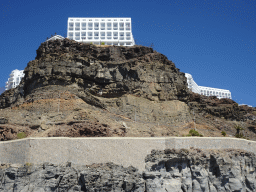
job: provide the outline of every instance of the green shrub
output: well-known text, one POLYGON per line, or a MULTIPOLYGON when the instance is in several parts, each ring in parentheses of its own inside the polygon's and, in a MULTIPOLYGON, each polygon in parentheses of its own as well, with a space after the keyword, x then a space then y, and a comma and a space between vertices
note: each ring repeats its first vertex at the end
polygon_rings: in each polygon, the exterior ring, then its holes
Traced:
POLYGON ((193 129, 192 129, 188 132, 190 133, 186 136, 198 136, 202 137, 204 136, 197 131, 193 129))
POLYGON ((101 45, 105 45, 105 42, 101 42, 101 45))
POLYGON ((221 134, 225 137, 226 136, 226 132, 224 131, 222 131, 221 134))
POLYGON ((17 135, 17 138, 20 139, 27 137, 25 136, 27 135, 23 132, 19 132, 17 135))
POLYGON ((241 126, 237 124, 233 127, 237 130, 243 130, 245 129, 241 126))
POLYGON ((34 164, 31 163, 28 163, 28 161, 25 165, 26 167, 30 167, 34 164))
POLYGON ((236 139, 237 138, 239 138, 248 139, 241 133, 237 134, 239 133, 235 134, 236 139))

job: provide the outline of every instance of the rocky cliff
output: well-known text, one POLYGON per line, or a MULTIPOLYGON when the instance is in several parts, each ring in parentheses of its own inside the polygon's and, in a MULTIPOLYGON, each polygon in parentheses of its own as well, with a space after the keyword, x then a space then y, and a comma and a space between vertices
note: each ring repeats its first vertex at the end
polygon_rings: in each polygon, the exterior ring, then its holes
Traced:
MULTIPOLYGON (((91 94, 106 98, 118 97, 127 93, 130 93, 147 98, 151 100, 169 100, 180 99, 186 100, 187 96, 187 88, 186 79, 183 72, 182 74, 176 66, 163 55, 155 51, 151 48, 140 46, 126 47, 114 46, 98 47, 91 45, 78 43, 67 39, 63 40, 49 41, 42 43, 38 50, 36 59, 28 63, 25 69, 24 88, 24 97, 34 92, 36 88, 43 87, 50 85, 58 85, 65 86, 74 84, 78 85, 76 89, 73 87, 71 91, 83 98, 87 102, 91 102, 88 98, 91 94)), ((6 93, 5 99, 10 95, 14 95, 17 99, 4 100, 2 95, 0 108, 7 107, 16 102, 19 97, 10 91, 9 95, 6 93)), ((99 106, 103 107, 103 104, 98 103, 99 106)))
POLYGON ((24 166, 20 165, 1 165, 0 172, 1 191, 82 191, 121 191, 152 192, 207 192, 205 191, 214 192, 245 191, 252 192, 256 190, 256 170, 256 159, 255 154, 240 150, 215 150, 183 149, 179 150, 170 149, 163 151, 153 151, 145 158, 146 164, 146 170, 142 173, 132 167, 125 168, 121 166, 111 163, 86 165, 72 165, 68 163, 64 165, 57 165, 46 163, 39 165, 33 165, 28 163, 24 166))
POLYGON ((38 49, 36 59, 29 62, 25 70, 25 76, 18 87, 4 92, 0 97, 0 118, 5 119, 0 122, 0 140, 18 139, 17 134, 22 131, 28 136, 178 136, 187 135, 191 128, 197 128, 203 136, 221 136, 222 131, 233 137, 236 133, 234 126, 239 123, 244 129, 243 133, 247 138, 256 139, 256 108, 240 107, 233 101, 229 99, 218 99, 214 97, 207 97, 189 92, 184 73, 180 72, 174 63, 161 54, 148 47, 138 46, 129 47, 115 46, 98 46, 79 43, 68 39, 43 42, 38 49))

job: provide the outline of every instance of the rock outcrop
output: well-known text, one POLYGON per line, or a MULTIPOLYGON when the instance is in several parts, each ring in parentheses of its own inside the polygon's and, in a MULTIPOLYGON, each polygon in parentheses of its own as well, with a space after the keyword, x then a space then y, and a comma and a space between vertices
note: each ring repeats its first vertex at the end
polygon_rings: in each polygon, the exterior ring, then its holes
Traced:
POLYGON ((225 98, 221 99, 219 99, 215 96, 210 96, 210 97, 194 93, 190 93, 189 97, 188 102, 187 102, 190 108, 194 110, 198 113, 207 113, 213 115, 217 117, 222 117, 231 120, 244 121, 250 118, 246 117, 254 111, 256 112, 256 109, 251 107, 245 106, 238 106, 238 104, 234 101, 230 99, 225 98))
POLYGON ((197 127, 204 136, 221 136, 221 132, 225 131, 229 135, 235 135, 235 121, 243 121, 246 138, 256 139, 256 109, 238 106, 234 101, 227 99, 218 99, 214 97, 208 97, 188 92, 186 77, 174 64, 163 55, 148 47, 138 46, 129 47, 115 46, 98 46, 79 43, 68 39, 43 42, 38 49, 36 59, 29 62, 24 71, 25 76, 17 88, 6 91, 0 95, 0 116, 7 120, 1 122, 7 125, 0 127, 0 138, 4 140, 15 139, 18 132, 25 132, 27 136, 76 136, 80 133, 89 133, 81 136, 108 136, 177 136, 188 135, 189 129, 197 127), (87 113, 89 110, 91 115, 79 122, 83 124, 78 128, 71 122, 78 121, 79 112, 87 113), (109 130, 99 129, 101 124, 107 124, 109 130), (13 125, 23 126, 13 130, 13 125), (72 131, 77 132, 72 135, 72 131))
MULTIPOLYGON (((114 97, 118 97, 126 93, 130 93, 153 100, 161 101, 178 99, 182 100, 186 100, 187 96, 187 85, 185 76, 175 67, 174 63, 170 61, 163 55, 155 51, 151 48, 141 46, 125 47, 116 46, 98 47, 91 45, 78 43, 68 39, 43 42, 37 51, 37 55, 35 60, 29 62, 24 71, 25 75, 23 88, 24 92, 24 97, 34 92, 36 88, 43 87, 50 85, 58 85, 65 86, 74 84, 78 85, 77 89, 70 90, 81 98, 88 102, 93 104, 94 99, 97 106, 104 107, 104 105, 99 103, 92 95, 109 98, 114 97)), ((19 98, 18 91, 11 90, 0 97, 0 108, 5 108, 16 102, 19 98)))
POLYGON ((68 191, 107 191, 162 192, 203 192, 207 191, 212 192, 245 191, 252 192, 256 190, 256 170, 256 158, 254 154, 239 150, 215 150, 183 149, 179 150, 170 149, 163 151, 154 151, 146 157, 145 161, 147 162, 145 171, 142 173, 132 167, 125 167, 111 163, 86 165, 81 166, 68 163, 64 165, 57 165, 46 163, 39 165, 33 165, 29 163, 25 165, 1 165, 0 172, 1 191, 68 191))
POLYGON ((256 191, 256 173, 255 169, 256 165, 256 161, 255 154, 240 150, 211 150, 189 149, 191 150, 183 149, 179 150, 171 149, 163 151, 152 151, 152 154, 146 158, 147 166, 146 171, 144 174, 144 178, 146 181, 146 191, 152 191, 193 192, 200 192, 206 191, 213 192, 236 191, 256 191))

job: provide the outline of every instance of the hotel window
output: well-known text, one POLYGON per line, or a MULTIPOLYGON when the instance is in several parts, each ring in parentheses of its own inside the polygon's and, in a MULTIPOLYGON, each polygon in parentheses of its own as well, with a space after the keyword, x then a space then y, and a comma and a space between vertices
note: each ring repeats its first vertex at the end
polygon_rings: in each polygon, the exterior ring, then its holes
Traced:
POLYGON ((126 23, 126 30, 130 30, 130 23, 126 23))
POLYGON ((73 30, 74 29, 73 26, 74 28, 74 23, 69 23, 69 30, 73 30))
POLYGON ((107 23, 107 30, 111 30, 112 28, 111 23, 107 23))
POLYGON ((100 35, 101 33, 101 39, 105 39, 105 32, 101 32, 100 35))
POLYGON ((119 23, 119 28, 124 28, 124 23, 119 23))
POLYGON ((124 40, 124 33, 122 32, 118 33, 120 34, 120 38, 118 39, 123 40, 124 40))
POLYGON ((101 26, 101 30, 105 30, 105 23, 101 23, 100 28, 101 26))
POLYGON ((113 32, 113 39, 118 39, 118 32, 113 32))
POLYGON ((80 32, 76 32, 75 35, 75 40, 80 40, 80 32))
POLYGON ((88 39, 92 39, 92 32, 88 32, 88 39))
POLYGON ((92 26, 93 24, 92 23, 88 23, 88 30, 92 30, 92 26))
POLYGON ((82 30, 86 30, 86 23, 82 23, 82 30))
POLYGON ((99 39, 99 32, 94 32, 94 39, 99 39))
POLYGON ((111 32, 107 32, 107 39, 112 39, 112 33, 111 32))
POLYGON ((80 30, 80 23, 75 23, 75 30, 80 30))
POLYGON ((130 32, 127 32, 126 35, 126 40, 130 40, 131 39, 130 34, 131 36, 130 32))
POLYGON ((117 30, 118 28, 118 23, 113 23, 113 30, 117 30))
POLYGON ((94 30, 99 30, 99 23, 94 23, 94 30))

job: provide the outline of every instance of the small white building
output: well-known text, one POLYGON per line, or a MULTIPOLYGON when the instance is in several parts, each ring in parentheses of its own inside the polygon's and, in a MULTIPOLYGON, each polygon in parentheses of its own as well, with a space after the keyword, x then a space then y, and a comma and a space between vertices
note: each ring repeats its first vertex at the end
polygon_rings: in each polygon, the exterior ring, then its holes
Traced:
POLYGON ((209 96, 215 96, 220 99, 223 98, 227 98, 232 99, 231 94, 231 92, 229 90, 223 89, 214 88, 202 86, 198 86, 196 83, 193 79, 191 74, 187 73, 185 73, 185 75, 187 79, 188 87, 191 91, 202 95, 209 96))
POLYGON ((55 35, 50 38, 45 41, 49 41, 58 39, 63 40, 65 38, 60 35, 55 35))
POLYGON ((24 76, 25 74, 22 72, 25 70, 20 70, 16 69, 12 71, 9 78, 8 77, 8 81, 6 83, 5 90, 9 90, 10 89, 15 88, 19 85, 21 80, 24 76))
POLYGON ((99 45, 101 44, 110 45, 127 46, 131 46, 135 45, 134 39, 132 33, 131 18, 83 18, 69 17, 67 25, 67 37, 76 41, 81 42, 90 43, 99 45))

